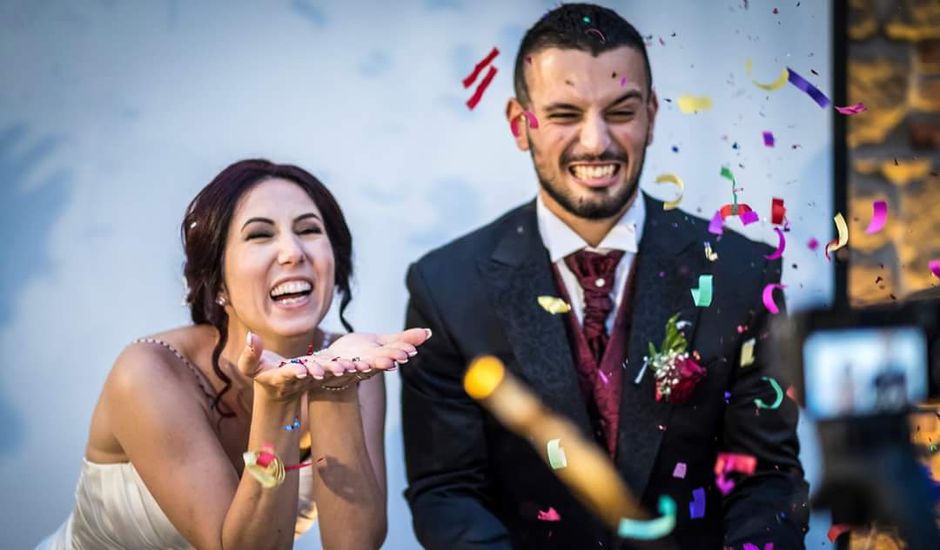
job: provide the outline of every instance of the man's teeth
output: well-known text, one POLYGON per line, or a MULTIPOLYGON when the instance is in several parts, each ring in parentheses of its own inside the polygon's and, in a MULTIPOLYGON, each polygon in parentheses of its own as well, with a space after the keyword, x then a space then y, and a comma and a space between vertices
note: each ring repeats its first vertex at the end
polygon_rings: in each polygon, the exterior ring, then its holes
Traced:
POLYGON ((276 298, 279 296, 287 294, 294 294, 312 291, 311 283, 304 281, 296 280, 294 281, 287 281, 276 286, 270 293, 272 298, 276 298))
POLYGON ((605 178, 612 176, 616 169, 616 164, 608 164, 606 165, 576 165, 571 168, 576 178, 583 180, 605 178))

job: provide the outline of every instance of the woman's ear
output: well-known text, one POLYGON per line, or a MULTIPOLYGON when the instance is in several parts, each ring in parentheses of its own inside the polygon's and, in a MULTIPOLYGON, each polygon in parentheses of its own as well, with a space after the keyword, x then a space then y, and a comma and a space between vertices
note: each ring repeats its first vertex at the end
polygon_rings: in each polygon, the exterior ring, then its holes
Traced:
POLYGON ((506 108, 506 117, 516 144, 520 151, 528 151, 530 147, 528 136, 529 122, 525 110, 520 102, 514 96, 508 100, 506 108))

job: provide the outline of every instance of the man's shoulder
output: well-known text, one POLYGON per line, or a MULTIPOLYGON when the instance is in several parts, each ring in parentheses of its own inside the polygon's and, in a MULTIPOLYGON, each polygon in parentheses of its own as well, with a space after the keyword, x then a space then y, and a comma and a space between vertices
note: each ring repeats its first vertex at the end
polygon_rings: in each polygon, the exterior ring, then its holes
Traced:
POLYGON ((673 231, 688 232, 696 236, 703 247, 705 241, 710 241, 714 250, 719 253, 723 251, 728 255, 738 260, 746 260, 751 261, 771 254, 776 248, 763 242, 753 240, 739 232, 726 226, 720 236, 713 234, 708 231, 710 220, 682 210, 676 209, 669 212, 664 219, 673 231))

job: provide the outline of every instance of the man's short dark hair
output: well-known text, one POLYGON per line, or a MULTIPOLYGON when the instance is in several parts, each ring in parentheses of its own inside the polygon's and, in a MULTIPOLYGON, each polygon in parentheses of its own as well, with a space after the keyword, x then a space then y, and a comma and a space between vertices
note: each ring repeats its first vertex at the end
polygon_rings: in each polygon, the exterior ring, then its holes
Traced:
POLYGON ((574 49, 590 52, 594 57, 604 52, 625 46, 635 49, 642 55, 648 84, 647 93, 652 89, 652 78, 650 65, 644 41, 639 32, 632 25, 613 10, 592 4, 579 3, 563 5, 548 12, 532 27, 525 34, 515 61, 514 74, 514 88, 517 99, 524 105, 528 105, 530 101, 527 84, 524 77, 524 66, 526 59, 538 52, 549 48, 574 49))

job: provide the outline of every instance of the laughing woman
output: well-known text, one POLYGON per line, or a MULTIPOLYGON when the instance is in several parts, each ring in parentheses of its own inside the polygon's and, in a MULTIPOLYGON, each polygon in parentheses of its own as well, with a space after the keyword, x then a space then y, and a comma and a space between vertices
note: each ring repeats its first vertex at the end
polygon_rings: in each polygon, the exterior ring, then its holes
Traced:
POLYGON ((318 328, 336 293, 340 298, 340 320, 351 331, 343 313, 350 300, 351 236, 342 213, 330 192, 313 175, 296 167, 249 159, 225 168, 190 204, 182 225, 189 307, 194 324, 136 340, 117 357, 95 408, 72 513, 59 530, 40 544, 43 549, 153 548, 248 549, 289 547, 317 516, 324 548, 379 548, 386 534, 386 487, 383 437, 385 412, 384 371, 406 362, 431 334, 422 329, 382 336, 353 333, 339 338, 318 328))

